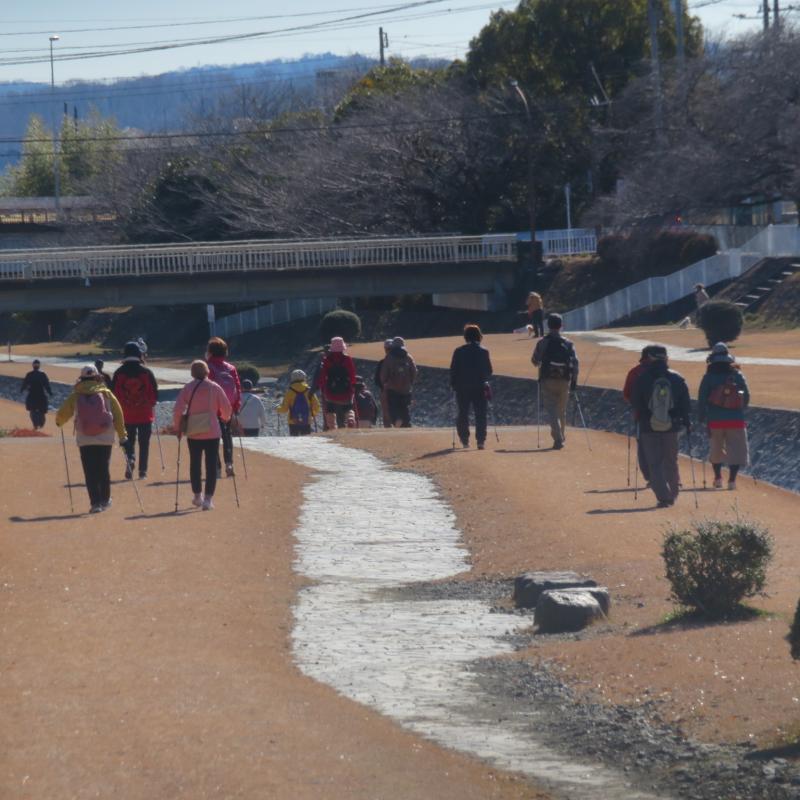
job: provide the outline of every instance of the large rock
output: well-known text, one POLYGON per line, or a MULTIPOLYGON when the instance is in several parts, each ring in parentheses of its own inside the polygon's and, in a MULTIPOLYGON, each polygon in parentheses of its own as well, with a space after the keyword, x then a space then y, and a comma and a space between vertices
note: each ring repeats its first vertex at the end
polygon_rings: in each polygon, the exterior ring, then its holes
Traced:
POLYGON ((609 588, 596 586, 595 587, 577 588, 569 588, 558 590, 559 591, 569 593, 589 593, 598 603, 605 617, 609 615, 611 602, 609 588))
POLYGON ((557 572, 528 572, 516 578, 514 584, 513 600, 517 608, 536 608, 540 596, 544 591, 576 588, 597 587, 596 581, 592 580, 573 572, 557 572))
POLYGON ((583 629, 594 621, 603 617, 603 612, 599 603, 588 591, 564 591, 551 590, 543 592, 540 596, 535 609, 534 619, 540 632, 549 633, 576 631, 583 629))

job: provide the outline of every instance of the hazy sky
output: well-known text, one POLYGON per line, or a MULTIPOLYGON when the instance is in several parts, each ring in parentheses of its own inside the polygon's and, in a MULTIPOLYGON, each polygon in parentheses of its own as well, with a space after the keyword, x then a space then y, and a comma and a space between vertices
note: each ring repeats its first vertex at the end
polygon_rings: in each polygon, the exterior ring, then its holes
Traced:
MULTIPOLYGON (((8 0, 0 13, 0 81, 24 80, 50 82, 49 35, 58 34, 61 38, 54 43, 56 82, 155 74, 173 69, 252 62, 329 51, 339 54, 361 53, 378 56, 378 27, 383 26, 389 38, 389 55, 444 57, 450 59, 464 54, 470 40, 488 20, 492 9, 516 7, 517 0, 417 0, 281 0, 142 0, 124 5, 103 0, 33 0, 13 4, 8 0), (166 46, 170 44, 264 33, 260 37, 135 53, 120 53, 116 51, 166 46), (100 52, 115 54, 104 57, 86 57, 100 52)), ((730 35, 759 26, 759 0, 689 0, 689 8, 714 33, 730 35), (747 20, 737 20, 733 14, 746 14, 747 20)))

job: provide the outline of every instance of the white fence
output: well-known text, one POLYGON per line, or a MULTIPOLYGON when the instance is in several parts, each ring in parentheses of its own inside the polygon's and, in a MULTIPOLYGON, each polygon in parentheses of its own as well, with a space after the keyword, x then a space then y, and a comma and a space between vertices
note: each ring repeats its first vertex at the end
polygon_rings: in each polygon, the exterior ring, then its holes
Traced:
POLYGON ((266 328, 294 320, 326 313, 337 307, 337 300, 329 298, 318 299, 289 299, 278 301, 217 319, 214 325, 214 334, 224 338, 266 328))
POLYGON ((779 257, 800 255, 800 228, 794 225, 767 226, 741 248, 717 254, 667 276, 649 278, 606 296, 583 307, 569 311, 563 315, 565 328, 574 331, 602 328, 614 321, 645 308, 669 304, 689 295, 697 283, 712 285, 724 280, 736 278, 766 256, 779 257))
POLYGON ((418 264, 457 263, 516 260, 516 237, 512 235, 488 236, 456 236, 398 239, 378 239, 339 241, 251 241, 222 244, 210 243, 134 247, 128 246, 0 251, 0 281, 17 280, 21 281, 74 278, 83 280, 114 277, 195 275, 213 273, 340 268, 418 264))

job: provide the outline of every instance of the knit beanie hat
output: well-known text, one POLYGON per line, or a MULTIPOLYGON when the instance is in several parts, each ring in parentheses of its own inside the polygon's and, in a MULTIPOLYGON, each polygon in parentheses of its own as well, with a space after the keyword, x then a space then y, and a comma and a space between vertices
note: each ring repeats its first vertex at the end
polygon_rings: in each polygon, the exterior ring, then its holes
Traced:
POLYGON ((291 372, 290 379, 291 383, 298 382, 303 382, 307 380, 307 376, 305 372, 300 369, 296 369, 291 372))
POLYGON ((123 357, 128 358, 141 358, 142 354, 141 350, 138 343, 134 341, 130 341, 125 344, 123 352, 123 357))
POLYGON ((81 369, 80 376, 80 380, 86 380, 95 379, 100 375, 94 365, 86 365, 81 369))
POLYGON ((727 345, 721 342, 714 345, 708 358, 708 363, 733 363, 735 359, 730 354, 727 345))
POLYGON ((330 344, 330 351, 336 353, 343 353, 346 351, 347 347, 342 337, 332 337, 330 344))

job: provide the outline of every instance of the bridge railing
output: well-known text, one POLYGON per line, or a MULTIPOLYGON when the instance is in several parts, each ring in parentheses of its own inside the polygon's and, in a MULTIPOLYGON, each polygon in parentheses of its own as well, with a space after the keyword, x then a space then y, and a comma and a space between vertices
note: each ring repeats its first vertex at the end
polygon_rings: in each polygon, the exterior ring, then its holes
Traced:
POLYGON ((6 251, 0 253, 0 281, 22 281, 77 278, 82 279, 146 276, 150 277, 235 272, 341 268, 412 264, 459 263, 517 260, 515 235, 455 236, 396 239, 373 239, 323 242, 254 241, 230 243, 203 243, 180 245, 123 246, 6 251))

